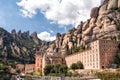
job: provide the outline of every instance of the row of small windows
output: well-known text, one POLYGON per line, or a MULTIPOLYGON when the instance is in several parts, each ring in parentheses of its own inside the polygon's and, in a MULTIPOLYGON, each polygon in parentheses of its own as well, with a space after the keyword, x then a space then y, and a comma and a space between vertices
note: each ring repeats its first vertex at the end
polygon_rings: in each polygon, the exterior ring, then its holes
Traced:
MULTIPOLYGON (((80 54, 82 55, 86 55, 93 54, 97 54, 95 53, 99 50, 97 49, 96 49, 86 52, 80 54)), ((79 53, 78 55, 80 55, 79 53)))
POLYGON ((26 69, 26 71, 31 71, 29 70, 33 71, 35 69, 33 68, 30 68, 26 69))
POLYGON ((80 61, 85 63, 94 62, 98 62, 98 58, 93 57, 91 58, 79 58, 72 60, 74 59, 70 59, 66 61, 69 62, 70 62, 70 63, 74 61, 80 61))
POLYGON ((84 66, 93 67, 94 68, 98 68, 98 63, 88 63, 90 64, 87 63, 86 62, 84 66))
POLYGON ((96 45, 94 45, 90 47, 93 49, 99 47, 96 45))
POLYGON ((109 43, 118 44, 120 42, 114 41, 102 41, 102 43, 109 43))
POLYGON ((105 51, 112 52, 116 51, 116 48, 111 48, 113 49, 101 49, 101 51, 105 51))
POLYGON ((103 44, 102 46, 101 44, 101 47, 105 47, 110 48, 110 47, 114 48, 118 48, 118 45, 113 45, 109 44, 107 45, 103 44))
POLYGON ((93 59, 94 60, 96 58, 98 60, 97 56, 98 58, 98 54, 92 54, 90 55, 83 55, 79 56, 81 55, 77 56, 76 56, 69 58, 69 60, 73 60, 75 58, 77 60, 86 60, 93 59))

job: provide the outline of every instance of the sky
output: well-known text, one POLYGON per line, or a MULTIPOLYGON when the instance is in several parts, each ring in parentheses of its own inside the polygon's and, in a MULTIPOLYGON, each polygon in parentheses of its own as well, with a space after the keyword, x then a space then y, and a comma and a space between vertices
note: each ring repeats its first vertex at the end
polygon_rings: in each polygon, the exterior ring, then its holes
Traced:
POLYGON ((37 32, 38 36, 41 40, 51 41, 55 39, 55 37, 56 33, 60 33, 62 34, 66 32, 70 29, 77 26, 81 21, 84 21, 88 19, 89 17, 91 8, 95 7, 100 5, 102 1, 100 0, 6 0, 0 0, 0 27, 4 28, 5 29, 10 32, 11 32, 12 29, 14 29, 17 31, 21 30, 22 32, 30 30, 30 34, 34 32, 37 32))

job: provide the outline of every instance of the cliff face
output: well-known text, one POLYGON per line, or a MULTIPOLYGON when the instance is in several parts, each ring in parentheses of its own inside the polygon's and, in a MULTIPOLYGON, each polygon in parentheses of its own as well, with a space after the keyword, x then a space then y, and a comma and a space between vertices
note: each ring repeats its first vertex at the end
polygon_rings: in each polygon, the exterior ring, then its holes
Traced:
POLYGON ((77 28, 72 29, 67 32, 66 34, 62 34, 58 33, 56 36, 56 40, 50 45, 49 46, 49 47, 46 52, 49 53, 59 53, 63 55, 63 58, 70 49, 71 51, 80 46, 84 46, 87 47, 87 44, 97 39, 103 38, 108 39, 112 39, 119 40, 120 32, 119 33, 120 29, 120 0, 105 0, 101 6, 93 8, 91 11, 90 15, 90 19, 86 20, 88 21, 82 22, 77 26, 77 28))
MULTIPOLYGON (((8 32, 2 28, 0 28, 0 59, 7 61, 9 60, 13 60, 21 62, 25 61, 28 62, 33 62, 34 60, 34 55, 36 52, 36 51, 40 50, 40 47, 44 45, 44 47, 47 43, 48 42, 41 41, 39 38, 38 40, 37 33, 35 32, 30 35, 29 36, 29 31, 21 33, 21 31, 16 32, 15 30, 12 30, 11 33, 8 32)), ((43 49, 45 48, 43 47, 42 47, 43 49)))
POLYGON ((47 42, 39 40, 37 36, 37 33, 35 32, 30 35, 29 36, 29 31, 21 33, 23 32, 19 31, 17 32, 14 30, 12 30, 11 33, 8 32, 1 28, 0 29, 0 57, 5 59, 6 60, 12 59, 20 61, 24 60, 27 61, 34 61, 34 55, 36 51, 38 51, 52 55, 57 53, 62 55, 63 59, 67 53, 74 53, 77 48, 82 48, 79 46, 86 47, 84 48, 88 47, 87 43, 88 44, 93 41, 99 39, 103 38, 106 39, 119 40, 120 38, 120 0, 105 0, 101 6, 93 8, 91 11, 90 15, 90 19, 84 22, 81 22, 77 27, 70 30, 67 33, 63 34, 57 33, 56 38, 56 40, 52 42, 47 42))

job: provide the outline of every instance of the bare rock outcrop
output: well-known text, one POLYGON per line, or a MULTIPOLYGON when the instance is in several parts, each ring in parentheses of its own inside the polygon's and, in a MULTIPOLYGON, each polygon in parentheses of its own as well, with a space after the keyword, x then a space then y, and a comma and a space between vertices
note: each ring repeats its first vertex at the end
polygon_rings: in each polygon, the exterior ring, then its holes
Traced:
POLYGON ((118 6, 118 0, 109 0, 107 9, 116 9, 118 6))
POLYGON ((74 28, 68 31, 67 33, 63 34, 57 34, 56 39, 51 45, 52 46, 49 46, 48 50, 61 53, 64 57, 68 52, 73 52, 74 50, 75 49, 80 46, 85 46, 89 44, 91 42, 95 40, 103 38, 107 39, 111 39, 112 37, 116 37, 116 40, 118 40, 118 36, 120 36, 120 31, 119 33, 120 27, 119 28, 120 24, 120 0, 104 0, 104 1, 101 5, 101 6, 93 8, 91 11, 90 15, 90 19, 88 19, 88 20, 84 22, 80 22, 80 24, 76 27, 78 28, 74 28))
POLYGON ((103 5, 102 5, 99 10, 99 15, 102 15, 105 11, 106 13, 107 7, 107 3, 103 5))
POLYGON ((88 20, 83 24, 82 31, 85 31, 89 26, 89 20, 88 20))
POLYGON ((90 13, 91 18, 97 18, 98 17, 98 13, 99 9, 100 8, 96 7, 91 10, 91 15, 90 13))
POLYGON ((35 32, 34 31, 31 35, 31 36, 33 40, 36 44, 39 44, 39 40, 37 36, 37 33, 35 32))
POLYGON ((118 8, 120 8, 120 0, 118 0, 118 8))

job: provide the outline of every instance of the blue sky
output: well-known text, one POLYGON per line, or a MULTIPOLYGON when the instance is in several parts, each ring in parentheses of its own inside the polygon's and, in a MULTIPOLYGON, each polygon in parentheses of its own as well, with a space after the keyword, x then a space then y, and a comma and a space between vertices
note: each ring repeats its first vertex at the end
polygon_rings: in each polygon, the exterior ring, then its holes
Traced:
POLYGON ((83 20, 83 21, 89 18, 89 13, 88 13, 92 7, 96 6, 100 4, 100 0, 96 1, 98 0, 71 0, 73 1, 67 0, 44 0, 46 1, 40 0, 4 0, 0 0, 0 27, 2 27, 6 29, 6 30, 10 32, 12 29, 16 29, 16 31, 20 30, 25 31, 29 30, 30 32, 31 33, 36 31, 37 32, 39 37, 43 40, 53 40, 55 39, 55 35, 57 32, 62 33, 64 33, 75 26, 81 21, 83 20), (78 3, 82 5, 78 6, 78 3), (77 1, 76 2, 76 3, 73 2, 77 1))

